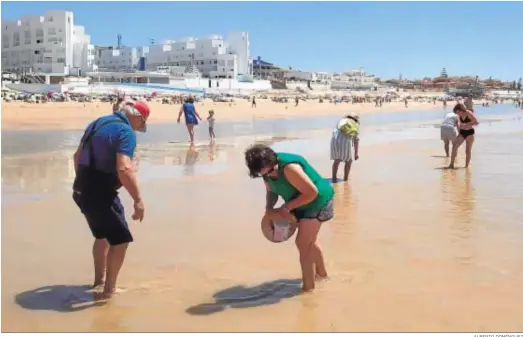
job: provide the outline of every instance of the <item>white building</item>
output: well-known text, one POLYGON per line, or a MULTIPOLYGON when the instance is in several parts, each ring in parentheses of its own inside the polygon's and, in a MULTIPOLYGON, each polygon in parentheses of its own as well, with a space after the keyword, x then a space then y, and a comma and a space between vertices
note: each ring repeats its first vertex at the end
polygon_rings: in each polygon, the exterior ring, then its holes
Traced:
POLYGON ((377 85, 378 79, 375 75, 366 73, 363 68, 359 68, 361 69, 348 71, 340 75, 335 76, 332 85, 332 89, 347 89, 361 87, 372 87, 377 85))
POLYGON ((2 20, 2 70, 14 72, 18 71, 61 74, 66 75, 70 73, 71 69, 76 68, 85 72, 93 70, 94 62, 93 48, 90 44, 90 36, 86 35, 83 26, 74 26, 74 16, 72 12, 64 11, 48 11, 42 16, 27 16, 14 21, 2 20))
POLYGON ((289 80, 302 81, 308 81, 322 83, 330 83, 333 79, 333 75, 325 72, 307 72, 296 70, 289 70, 284 74, 284 78, 289 80))
POLYGON ((96 58, 95 62, 100 70, 115 71, 125 72, 126 71, 140 70, 139 62, 141 57, 145 57, 149 51, 149 47, 138 47, 138 48, 122 46, 118 48, 108 47, 96 47, 96 58))
POLYGON ((158 66, 177 66, 189 68, 192 66, 196 66, 203 76, 214 78, 235 78, 239 75, 248 75, 252 74, 252 59, 250 53, 250 45, 248 32, 236 32, 230 34, 227 40, 220 36, 214 35, 201 39, 187 38, 175 41, 167 41, 163 43, 150 46, 149 51, 146 56, 146 69, 152 71, 156 70, 158 66))

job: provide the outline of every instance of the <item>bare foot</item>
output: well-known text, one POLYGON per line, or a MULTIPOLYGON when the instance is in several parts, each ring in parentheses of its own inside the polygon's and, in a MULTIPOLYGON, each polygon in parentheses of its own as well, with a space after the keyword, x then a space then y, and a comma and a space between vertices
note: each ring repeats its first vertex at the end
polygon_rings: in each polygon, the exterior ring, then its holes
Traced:
POLYGON ((92 291, 97 292, 102 292, 103 290, 103 288, 105 284, 105 282, 100 282, 102 283, 97 282, 91 287, 92 291))
POLYGON ((329 279, 328 275, 316 275, 315 278, 316 281, 319 282, 325 281, 329 280, 329 279))
POLYGON ((454 164, 450 164, 448 167, 448 169, 455 169, 455 168, 454 164))
POLYGON ((313 292, 314 290, 314 288, 310 288, 302 287, 300 294, 309 294, 313 292))

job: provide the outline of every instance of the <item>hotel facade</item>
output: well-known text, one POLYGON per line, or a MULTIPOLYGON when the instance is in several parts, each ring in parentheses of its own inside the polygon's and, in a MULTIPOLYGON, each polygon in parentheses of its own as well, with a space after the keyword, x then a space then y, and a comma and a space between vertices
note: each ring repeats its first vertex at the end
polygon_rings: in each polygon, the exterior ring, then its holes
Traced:
POLYGON ((44 15, 36 16, 26 16, 14 21, 2 20, 2 68, 4 72, 49 73, 67 75, 96 70, 94 47, 90 42, 90 36, 86 33, 85 28, 74 24, 74 13, 67 11, 47 11, 44 15))

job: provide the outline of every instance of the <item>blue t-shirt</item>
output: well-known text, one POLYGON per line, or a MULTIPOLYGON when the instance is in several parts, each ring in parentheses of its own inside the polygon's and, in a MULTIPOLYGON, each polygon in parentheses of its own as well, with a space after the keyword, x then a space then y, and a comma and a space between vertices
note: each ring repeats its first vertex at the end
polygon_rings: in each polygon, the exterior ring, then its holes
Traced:
POLYGON ((196 118, 195 113, 195 109, 194 104, 190 103, 184 103, 183 106, 184 115, 186 120, 189 119, 194 119, 196 118))
MULTIPOLYGON (((95 169, 107 173, 116 173, 116 157, 117 153, 125 155, 132 159, 136 148, 136 135, 129 122, 126 116, 120 112, 115 112, 114 114, 101 117, 95 127, 99 130, 92 136, 92 145, 95 162, 95 169), (107 121, 117 121, 112 123, 99 127, 107 121)), ((79 165, 89 165, 90 153, 88 145, 82 150, 79 161, 79 165)), ((82 142, 85 137, 92 129, 94 121, 87 126, 82 142)))

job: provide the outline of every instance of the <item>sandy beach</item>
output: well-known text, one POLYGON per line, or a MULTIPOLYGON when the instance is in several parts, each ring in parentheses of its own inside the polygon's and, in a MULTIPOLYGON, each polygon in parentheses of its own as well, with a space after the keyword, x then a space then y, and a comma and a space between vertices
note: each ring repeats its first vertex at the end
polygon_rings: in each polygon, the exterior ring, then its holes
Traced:
MULTIPOLYGON (((298 296, 300 271, 294 242, 271 244, 262 237, 259 222, 265 199, 263 183, 248 178, 241 150, 254 141, 266 141, 279 151, 299 151, 326 177, 330 177, 329 130, 296 132, 295 138, 266 135, 220 140, 215 147, 201 143, 191 150, 186 144, 158 143, 140 144, 140 179, 147 209, 145 222, 131 224, 135 238, 121 274, 121 285, 125 291, 106 305, 94 307, 84 286, 91 281, 91 234, 70 198, 70 187, 73 176, 71 157, 74 146, 46 153, 2 157, 2 332, 168 332, 172 331, 253 332, 374 331, 487 332, 523 331, 523 278, 521 244, 523 237, 523 171, 523 119, 510 113, 507 118, 479 125, 471 169, 446 170, 438 129, 430 125, 377 127, 365 131, 359 161, 354 165, 349 182, 335 184, 335 219, 325 225, 320 234, 330 278, 312 294, 298 296)), ((165 121, 175 119, 167 113, 174 106, 162 106, 165 121)), ((130 213, 130 198, 122 191, 123 202, 130 213)), ((344 104, 336 114, 351 110, 344 104)), ((495 106, 488 113, 502 113, 495 106)), ((457 165, 463 166, 463 151, 457 165)))
MULTIPOLYGON (((197 110, 204 120, 211 108, 215 111, 217 122, 232 120, 246 120, 283 117, 292 118, 321 115, 341 115, 350 111, 362 114, 385 111, 390 112, 430 110, 441 107, 442 102, 428 103, 409 102, 409 107, 405 108, 404 102, 384 103, 382 107, 376 108, 374 103, 364 103, 360 104, 342 103, 335 104, 325 102, 311 101, 301 102, 296 108, 294 102, 284 103, 276 103, 269 100, 261 99, 257 100, 257 107, 252 109, 250 101, 237 101, 233 103, 216 103, 208 99, 196 104, 197 110)), ((111 112, 111 104, 98 102, 88 103, 80 103, 76 102, 35 104, 12 102, 8 103, 2 102, 2 129, 81 129, 94 119, 111 112)), ((149 102, 152 111, 149 123, 175 123, 181 105, 169 105, 158 102, 149 102)))

